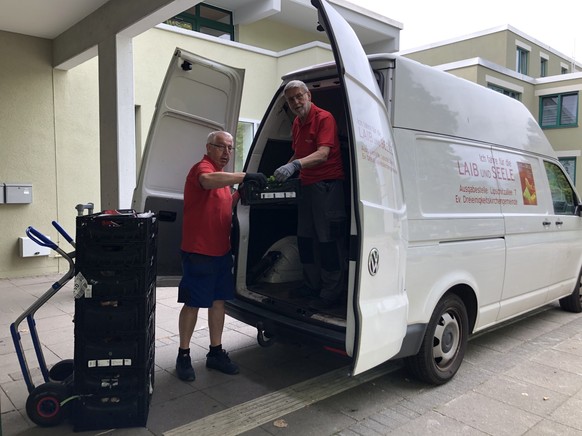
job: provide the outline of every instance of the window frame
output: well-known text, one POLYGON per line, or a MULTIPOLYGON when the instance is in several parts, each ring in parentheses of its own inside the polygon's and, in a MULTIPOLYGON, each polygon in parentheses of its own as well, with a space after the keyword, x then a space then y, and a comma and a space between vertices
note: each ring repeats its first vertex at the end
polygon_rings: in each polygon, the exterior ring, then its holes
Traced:
POLYGON ((521 93, 513 90, 501 87, 501 86, 490 83, 487 83, 487 88, 500 93, 516 100, 521 101, 521 93))
POLYGON ((516 46, 516 71, 521 74, 528 75, 529 51, 523 48, 524 47, 516 46))
POLYGON ((165 22, 166 24, 209 35, 219 38, 222 38, 209 32, 201 30, 205 28, 215 30, 229 36, 230 41, 235 41, 235 34, 233 20, 233 12, 228 10, 204 3, 199 3, 193 7, 173 17, 165 22), (203 8, 209 9, 223 13, 228 17, 229 24, 223 23, 203 17, 203 8), (189 23, 192 28, 182 27, 172 23, 173 20, 189 23))
POLYGON ((579 99, 579 95, 578 91, 565 93, 540 96, 539 105, 539 124, 542 129, 561 128, 578 127, 579 99), (572 96, 576 96, 576 103, 574 119, 572 123, 566 123, 562 121, 564 108, 563 101, 565 97, 569 97, 572 96), (549 99, 557 99, 557 102, 555 106, 556 112, 556 116, 555 123, 544 125, 544 111, 546 108, 544 105, 544 101, 549 99))
POLYGON ((547 77, 548 73, 548 59, 542 57, 541 59, 540 57, 540 77, 547 77))

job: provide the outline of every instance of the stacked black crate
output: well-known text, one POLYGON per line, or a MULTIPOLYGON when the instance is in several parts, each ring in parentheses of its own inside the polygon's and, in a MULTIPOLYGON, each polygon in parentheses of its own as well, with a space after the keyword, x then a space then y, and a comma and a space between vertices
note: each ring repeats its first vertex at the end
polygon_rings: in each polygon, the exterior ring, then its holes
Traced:
POLYGON ((119 214, 103 213, 77 217, 76 240, 74 386, 78 396, 73 417, 75 431, 145 426, 148 414, 154 379, 154 358, 156 255, 157 221, 153 214, 138 214, 128 212, 119 214))

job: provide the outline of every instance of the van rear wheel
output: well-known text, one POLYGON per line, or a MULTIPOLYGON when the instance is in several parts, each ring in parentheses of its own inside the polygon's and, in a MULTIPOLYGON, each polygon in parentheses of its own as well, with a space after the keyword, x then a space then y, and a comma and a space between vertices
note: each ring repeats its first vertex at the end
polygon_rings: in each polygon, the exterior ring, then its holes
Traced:
POLYGON ((577 283, 574 290, 572 294, 559 300, 560 307, 564 310, 569 312, 578 313, 582 312, 582 296, 581 292, 582 284, 582 270, 578 277, 577 283))
POLYGON ((407 366, 412 375, 425 382, 437 385, 443 384, 453 378, 461 364, 466 350, 468 337, 468 318, 466 308, 462 300, 456 294, 448 294, 441 299, 435 309, 427 327, 420 350, 418 354, 407 358, 407 366))

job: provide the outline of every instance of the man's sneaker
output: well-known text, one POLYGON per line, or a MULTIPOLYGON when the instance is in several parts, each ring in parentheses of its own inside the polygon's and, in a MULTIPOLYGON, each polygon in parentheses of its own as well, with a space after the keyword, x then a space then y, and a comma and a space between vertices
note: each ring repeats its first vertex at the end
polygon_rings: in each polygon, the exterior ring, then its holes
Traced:
POLYGON ((239 373, 239 366, 232 362, 228 356, 228 354, 225 350, 221 350, 220 352, 212 355, 209 353, 207 354, 206 367, 209 368, 218 370, 226 374, 233 375, 239 373))
POLYGON ((176 361, 176 372, 179 378, 180 379, 186 381, 195 381, 195 372, 193 368, 191 363, 191 359, 189 354, 179 354, 176 361))

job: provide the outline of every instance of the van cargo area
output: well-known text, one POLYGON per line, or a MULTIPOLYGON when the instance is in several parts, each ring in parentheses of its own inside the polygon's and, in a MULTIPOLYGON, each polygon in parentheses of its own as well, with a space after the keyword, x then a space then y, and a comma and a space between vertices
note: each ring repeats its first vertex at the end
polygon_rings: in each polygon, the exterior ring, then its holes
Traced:
MULTIPOLYGON (((236 214, 238 227, 244 226, 244 239, 236 244, 237 272, 237 296, 243 300, 289 317, 295 320, 323 326, 339 331, 345 331, 347 304, 347 275, 345 279, 345 290, 341 304, 322 311, 308 308, 315 295, 301 295, 303 276, 297 244, 297 202, 302 193, 298 179, 286 181, 278 191, 282 194, 268 195, 272 188, 263 191, 263 197, 245 201, 245 185, 241 187, 242 204, 238 205, 236 214), (245 280, 238 280, 244 272, 245 280)), ((286 163, 293 154, 290 133, 294 117, 281 93, 259 133, 261 140, 256 142, 252 159, 259 159, 257 171, 270 177, 278 167, 286 163)), ((312 101, 320 107, 332 113, 337 121, 345 173, 344 187, 347 217, 351 216, 349 149, 345 133, 346 129, 345 116, 338 79, 328 78, 326 80, 307 83, 312 95, 312 101)), ((349 237, 349 226, 345 228, 345 271, 348 267, 349 237)), ((278 187, 276 182, 269 186, 278 187)))

